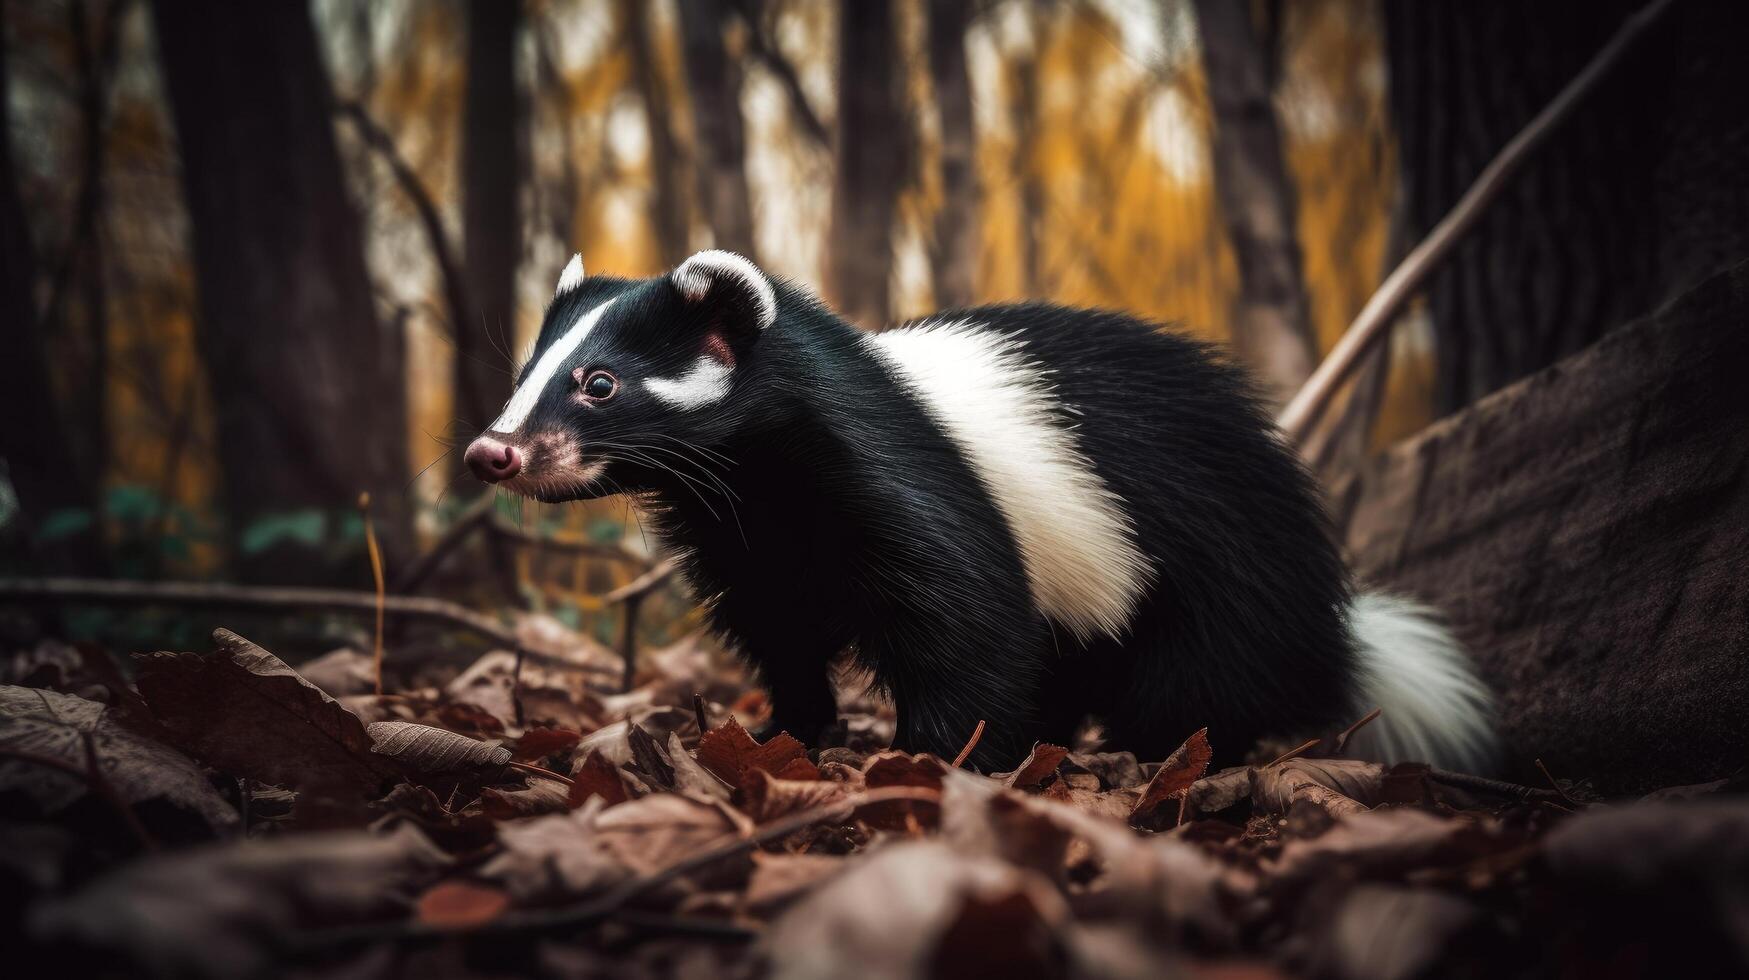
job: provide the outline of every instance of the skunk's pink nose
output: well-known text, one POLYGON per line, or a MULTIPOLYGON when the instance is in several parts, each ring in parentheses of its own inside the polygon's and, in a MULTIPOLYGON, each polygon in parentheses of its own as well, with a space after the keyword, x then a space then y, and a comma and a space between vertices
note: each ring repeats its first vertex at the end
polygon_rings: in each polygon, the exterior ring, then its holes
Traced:
POLYGON ((488 483, 495 483, 510 479, 518 474, 522 467, 522 455, 517 448, 486 435, 482 435, 472 442, 464 454, 464 461, 477 478, 488 483))

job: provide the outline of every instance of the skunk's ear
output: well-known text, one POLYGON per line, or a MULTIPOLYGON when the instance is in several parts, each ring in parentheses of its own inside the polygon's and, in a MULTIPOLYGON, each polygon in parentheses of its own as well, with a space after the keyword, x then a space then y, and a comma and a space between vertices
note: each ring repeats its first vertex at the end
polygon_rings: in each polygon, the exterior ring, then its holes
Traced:
POLYGON ((555 298, 579 286, 584 280, 586 275, 580 253, 575 253, 564 268, 556 286, 554 294, 555 298))
POLYGON ((676 290, 688 304, 707 310, 717 329, 727 334, 750 338, 756 336, 775 321, 777 310, 775 291, 768 277, 751 261, 737 254, 721 250, 706 250, 693 255, 671 273, 670 278, 676 290))

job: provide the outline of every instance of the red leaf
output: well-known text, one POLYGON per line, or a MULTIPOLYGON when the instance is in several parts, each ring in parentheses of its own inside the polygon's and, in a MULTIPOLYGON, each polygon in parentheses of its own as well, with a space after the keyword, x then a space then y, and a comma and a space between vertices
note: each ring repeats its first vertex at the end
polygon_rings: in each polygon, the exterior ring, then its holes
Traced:
POLYGON ((514 744, 514 759, 524 762, 536 762, 556 753, 569 752, 581 741, 581 733, 567 729, 546 727, 537 727, 527 730, 514 744))
POLYGON ((492 886, 462 881, 445 881, 432 886, 419 899, 417 905, 417 920, 424 924, 442 929, 462 931, 478 928, 499 918, 509 908, 509 897, 502 891, 492 886))
POLYGON ((580 807, 590 796, 601 796, 608 807, 627 801, 627 796, 624 784, 619 775, 619 770, 596 749, 592 749, 572 773, 573 784, 570 790, 568 802, 572 809, 580 807))
POLYGON ((751 771, 758 770, 789 780, 819 779, 818 769, 807 760, 805 746, 787 733, 781 733, 762 744, 758 742, 732 718, 723 725, 706 733, 701 737, 695 753, 697 760, 703 767, 734 788, 743 788, 751 771))
POLYGON ((1212 750, 1207 739, 1207 729, 1203 728, 1195 733, 1167 758, 1142 795, 1131 814, 1132 821, 1149 817, 1165 800, 1184 796, 1193 784, 1204 775, 1212 758, 1212 750))

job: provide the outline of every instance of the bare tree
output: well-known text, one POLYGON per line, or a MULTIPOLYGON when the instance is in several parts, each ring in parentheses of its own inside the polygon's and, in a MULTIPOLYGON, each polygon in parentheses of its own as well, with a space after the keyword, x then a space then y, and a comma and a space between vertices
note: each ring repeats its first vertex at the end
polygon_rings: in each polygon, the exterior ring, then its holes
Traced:
POLYGON ((488 424, 510 393, 509 368, 499 351, 515 333, 514 282, 522 245, 518 206, 519 156, 518 103, 514 70, 515 44, 521 13, 519 0, 470 0, 468 11, 467 72, 462 140, 464 264, 468 297, 473 304, 463 321, 452 324, 455 351, 454 374, 458 414, 476 427, 488 424))
MULTIPOLYGON (((197 339, 216 408, 221 473, 234 544, 244 529, 288 513, 349 511, 360 490, 372 492, 378 533, 391 562, 405 553, 412 533, 405 504, 407 420, 400 335, 378 324, 367 274, 358 216, 346 193, 331 120, 332 97, 307 9, 295 4, 240 5, 224 0, 164 0, 153 5, 163 72, 177 130, 198 285, 197 339)), ((238 573, 253 579, 332 577, 308 549, 290 549, 263 545, 237 556, 238 573)), ((345 567, 358 576, 366 567, 350 556, 345 567)))
POLYGON ((889 281, 893 262, 892 229, 910 143, 903 106, 894 11, 890 0, 841 0, 839 7, 839 63, 835 185, 830 241, 830 283, 841 313, 862 326, 878 330, 890 319, 889 281))
POLYGON ((757 259, 745 162, 745 141, 740 107, 741 73, 725 47, 724 31, 730 10, 727 0, 680 0, 679 9, 683 40, 683 59, 687 73, 695 139, 695 158, 699 198, 717 246, 757 259))
POLYGON ((1216 195, 1239 272, 1239 294, 1233 318, 1233 337, 1240 354, 1260 373, 1275 401, 1284 402, 1311 375, 1318 353, 1302 277, 1301 254, 1296 232, 1296 195, 1285 164, 1277 119, 1271 102, 1269 49, 1251 24, 1249 5, 1231 0, 1196 0, 1195 6, 1214 125, 1212 152, 1216 195))
MULTIPOLYGON (((11 150, 10 89, 4 32, 0 30, 0 301, 7 325, 0 333, 0 416, 11 421, 0 427, 0 456, 24 517, 17 524, 26 531, 52 513, 66 508, 93 516, 97 502, 94 486, 71 471, 68 449, 74 443, 56 395, 35 299, 37 279, 36 257, 11 150)), ((52 567, 90 568, 102 552, 95 521, 67 539, 58 556, 49 559, 52 567)))
POLYGON ((630 49, 634 79, 643 107, 649 135, 649 163, 652 180, 652 215, 659 256, 663 266, 677 266, 690 252, 690 211, 685 189, 683 160, 671 125, 670 112, 672 104, 667 80, 662 70, 648 21, 648 6, 640 0, 621 0, 619 11, 630 49))
POLYGON ((943 201, 935 217, 932 263, 935 303, 941 307, 970 305, 974 297, 978 239, 976 212, 975 136, 970 84, 966 66, 965 37, 972 15, 971 5, 963 0, 930 0, 928 11, 928 54, 940 124, 940 171, 943 201))

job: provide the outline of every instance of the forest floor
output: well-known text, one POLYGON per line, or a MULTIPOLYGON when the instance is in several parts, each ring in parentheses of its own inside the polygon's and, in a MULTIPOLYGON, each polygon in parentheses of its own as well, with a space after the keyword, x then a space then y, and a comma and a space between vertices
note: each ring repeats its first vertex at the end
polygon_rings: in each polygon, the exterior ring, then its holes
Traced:
POLYGON ((1522 786, 1410 764, 1388 767, 1341 757, 1348 733, 1256 753, 1254 765, 1208 773, 1209 743, 1201 732, 1165 761, 1041 743, 1013 773, 971 774, 947 759, 888 751, 893 716, 879 700, 851 695, 830 748, 751 738, 765 704, 735 666, 697 640, 644 655, 633 690, 618 694, 618 656, 548 619, 526 616, 517 627, 526 657, 493 651, 464 669, 416 662, 413 648, 387 651, 395 694, 375 695, 372 656, 342 649, 294 669, 252 642, 221 628, 210 651, 139 654, 123 670, 107 652, 45 641, 0 665, 0 899, 9 974, 232 976, 840 976, 1401 977, 1440 975, 1602 976, 1729 971, 1749 963, 1749 816, 1740 781, 1674 788, 1637 801, 1597 801, 1581 780, 1522 786))

